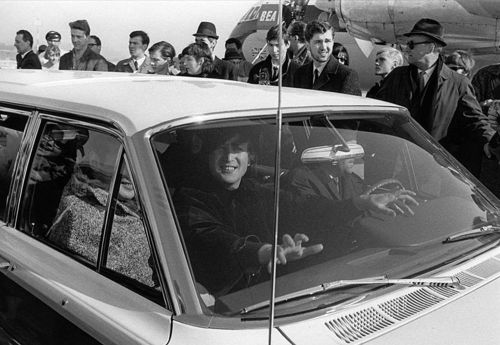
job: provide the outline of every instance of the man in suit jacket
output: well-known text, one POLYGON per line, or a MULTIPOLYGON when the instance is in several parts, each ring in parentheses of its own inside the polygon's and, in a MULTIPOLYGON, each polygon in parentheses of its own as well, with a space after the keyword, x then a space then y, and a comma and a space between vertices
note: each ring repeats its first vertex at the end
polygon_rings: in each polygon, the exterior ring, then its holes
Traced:
POLYGON ((312 59, 312 61, 302 66, 296 71, 294 79, 294 87, 326 91, 337 92, 356 95, 361 95, 361 91, 357 72, 344 65, 339 63, 332 55, 333 43, 333 29, 328 22, 321 22, 316 20, 307 24, 305 34, 307 43, 312 59))
POLYGON ((93 71, 108 71, 108 67, 105 59, 100 55, 91 50, 88 46, 88 38, 90 34, 90 28, 88 22, 85 20, 78 20, 69 23, 72 43, 74 48, 69 52, 60 57, 59 70, 70 70, 93 71))
POLYGON ((16 56, 17 65, 17 69, 41 69, 41 64, 39 60, 37 55, 32 51, 33 39, 31 33, 26 30, 19 30, 16 34, 14 47, 15 46, 18 52, 16 56))
POLYGON ((280 57, 282 62, 282 86, 293 86, 293 78, 295 73, 299 66, 296 62, 292 61, 288 56, 287 52, 290 45, 289 37, 285 29, 278 25, 275 25, 268 30, 266 37, 268 53, 268 57, 264 60, 259 62, 253 66, 249 73, 248 83, 266 85, 273 85, 275 86, 279 84, 279 71, 280 57), (282 30, 282 41, 279 40, 279 30, 282 30))
POLYGON ((150 41, 149 36, 143 31, 132 31, 129 36, 129 48, 130 58, 122 60, 117 63, 115 71, 118 72, 137 73, 150 74, 154 73, 154 69, 152 65, 149 57, 145 55, 147 49, 150 41))
POLYGON ((483 148, 493 134, 474 94, 474 90, 468 78, 452 70, 445 64, 440 54, 442 49, 446 44, 443 38, 444 31, 440 23, 432 19, 425 18, 418 21, 410 32, 404 35, 408 37, 406 49, 409 65, 398 67, 389 73, 375 97, 404 106, 409 110, 412 117, 433 137, 437 140, 467 168, 478 177, 480 173, 483 148))
POLYGON ((216 32, 216 28, 214 24, 210 22, 200 22, 197 32, 192 35, 195 37, 195 42, 199 44, 203 43, 207 45, 210 49, 212 53, 212 57, 214 68, 214 76, 221 79, 234 80, 238 80, 238 71, 235 65, 228 61, 222 60, 215 55, 214 51, 219 37, 216 32))

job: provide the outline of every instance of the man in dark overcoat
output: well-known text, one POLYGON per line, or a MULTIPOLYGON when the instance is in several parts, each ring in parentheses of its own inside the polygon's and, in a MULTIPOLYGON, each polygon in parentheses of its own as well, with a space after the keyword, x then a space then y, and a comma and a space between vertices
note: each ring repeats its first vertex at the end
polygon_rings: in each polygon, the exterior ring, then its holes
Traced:
POLYGON ((305 34, 307 43, 312 59, 312 61, 300 67, 296 72, 294 78, 294 87, 309 89, 344 93, 348 94, 361 95, 361 91, 357 72, 338 62, 336 58, 332 56, 333 42, 333 29, 328 22, 313 21, 307 24, 305 34))
POLYGON ((408 39, 405 50, 408 59, 409 65, 396 68, 387 77, 382 87, 374 97, 398 104, 407 108, 412 116, 433 138, 437 140, 467 168, 476 176, 480 174, 483 149, 492 135, 490 128, 474 94, 473 88, 468 78, 450 69, 444 62, 441 56, 441 50, 446 44, 443 38, 444 30, 440 23, 432 19, 420 19, 410 32, 405 34, 408 39))

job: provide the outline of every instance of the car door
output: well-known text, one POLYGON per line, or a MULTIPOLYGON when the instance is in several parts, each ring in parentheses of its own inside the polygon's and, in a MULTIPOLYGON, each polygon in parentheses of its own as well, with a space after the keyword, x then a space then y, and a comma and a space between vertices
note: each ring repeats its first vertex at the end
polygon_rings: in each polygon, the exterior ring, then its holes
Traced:
POLYGON ((26 162, 24 172, 17 171, 17 176, 24 176, 17 197, 12 195, 7 206, 16 216, 10 224, 3 224, 0 233, 0 265, 2 274, 0 278, 0 325, 7 334, 22 344, 168 344, 172 312, 167 307, 166 299, 157 283, 157 268, 152 256, 146 221, 143 214, 123 144, 116 131, 94 124, 60 118, 45 114, 38 116, 32 131, 36 133, 31 156, 26 162), (122 192, 129 198, 125 200, 121 197, 122 192))

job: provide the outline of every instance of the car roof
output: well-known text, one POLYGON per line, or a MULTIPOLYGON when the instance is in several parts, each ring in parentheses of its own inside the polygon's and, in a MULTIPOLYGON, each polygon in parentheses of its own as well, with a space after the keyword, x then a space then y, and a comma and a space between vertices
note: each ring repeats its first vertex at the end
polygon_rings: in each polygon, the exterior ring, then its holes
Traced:
MULTIPOLYGON (((276 111, 278 96, 277 87, 265 87, 232 81, 186 77, 105 72, 20 70, 0 70, 0 102, 14 103, 46 110, 53 110, 92 117, 101 120, 118 124, 128 135, 173 120, 193 116, 199 120, 199 115, 260 110, 276 111)), ((390 106, 390 104, 376 100, 336 93, 322 92, 301 89, 283 88, 281 105, 285 109, 324 106, 390 106)))

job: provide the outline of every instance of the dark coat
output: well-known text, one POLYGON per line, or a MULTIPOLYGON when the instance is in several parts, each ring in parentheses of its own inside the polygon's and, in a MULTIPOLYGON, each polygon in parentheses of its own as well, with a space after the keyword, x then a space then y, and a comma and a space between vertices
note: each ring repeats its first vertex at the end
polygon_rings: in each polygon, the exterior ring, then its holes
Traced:
POLYGON ((217 57, 213 60, 214 75, 218 76, 215 78, 220 79, 233 80, 237 81, 238 79, 238 70, 236 66, 235 65, 228 61, 222 60, 217 57))
POLYGON ((475 90, 478 101, 482 102, 488 99, 500 99, 500 64, 495 64, 484 67, 477 72, 474 76, 472 80, 472 84, 475 90))
MULTIPOLYGON (((248 83, 255 84, 275 85, 276 87, 278 84, 278 76, 272 80, 272 65, 271 58, 269 55, 265 60, 261 61, 253 66, 253 67, 250 71, 249 76, 248 83)), ((283 64, 282 79, 282 86, 288 87, 292 87, 294 83, 294 77, 295 73, 300 66, 294 62, 287 56, 283 64)))
POLYGON ((77 63, 77 65, 73 67, 73 50, 70 51, 62 56, 61 57, 59 65, 59 70, 71 70, 94 71, 108 71, 108 65, 106 60, 101 55, 96 53, 87 47, 86 51, 84 53, 77 63))
POLYGON ((357 95, 361 96, 361 90, 357 72, 341 64, 332 56, 331 56, 325 67, 313 86, 313 61, 300 67, 296 72, 294 78, 294 87, 301 88, 310 89, 343 93, 357 95))
POLYGON ((416 79, 413 74, 416 67, 412 66, 402 66, 395 69, 387 76, 381 88, 377 94, 376 98, 398 104, 409 109, 412 116, 420 122, 426 130, 475 175, 479 175, 482 155, 482 147, 491 136, 486 119, 482 112, 469 79, 464 76, 453 71, 439 59, 436 67, 426 87, 430 87, 432 91, 422 98, 417 90, 416 79), (421 119, 423 108, 427 109, 424 113, 425 121, 421 119))
MULTIPOLYGON (((174 204, 196 280, 217 297, 231 290, 241 288, 267 277, 259 277, 260 268, 257 253, 263 243, 272 243, 273 238, 274 196, 273 189, 248 178, 243 178, 238 189, 231 191, 224 190, 217 182, 209 181, 203 189, 181 188, 174 194, 174 204)), ((330 233, 334 224, 345 224, 362 214, 350 200, 338 201, 331 201, 316 195, 305 196, 284 192, 280 193, 280 227, 292 235, 297 232, 304 232, 304 228, 312 239, 317 237, 312 232, 327 228, 330 233)))
POLYGON ((17 54, 16 57, 17 65, 17 69, 41 69, 41 63, 37 55, 31 50, 24 56, 24 58, 21 57, 21 54, 17 54))
POLYGON ((308 165, 304 165, 292 172, 291 181, 291 187, 295 189, 302 195, 320 195, 330 200, 346 200, 362 194, 364 190, 364 184, 362 179, 354 173, 349 173, 341 174, 338 178, 339 186, 332 176, 333 176, 329 170, 333 166, 322 164, 312 164, 308 165))

